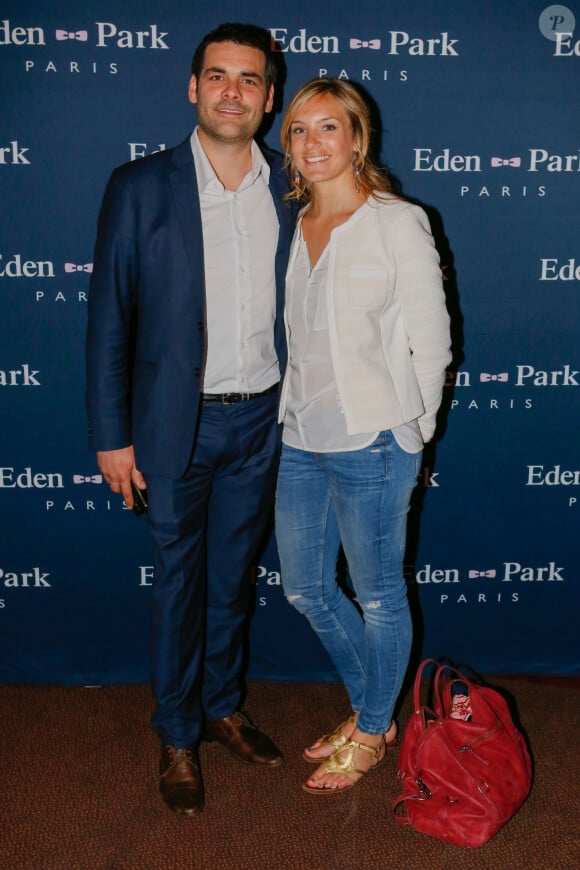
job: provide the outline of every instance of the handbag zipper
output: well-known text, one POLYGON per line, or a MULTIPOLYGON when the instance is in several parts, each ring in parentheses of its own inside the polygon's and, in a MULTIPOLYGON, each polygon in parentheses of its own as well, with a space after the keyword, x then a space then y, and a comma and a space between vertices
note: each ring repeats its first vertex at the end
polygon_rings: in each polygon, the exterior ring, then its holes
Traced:
MULTIPOLYGON (((501 723, 499 719, 496 719, 496 724, 494 728, 483 734, 476 737, 471 741, 458 748, 457 752, 473 751, 473 745, 494 735, 497 731, 501 729, 501 723)), ((480 759, 483 761, 485 759, 480 759)))

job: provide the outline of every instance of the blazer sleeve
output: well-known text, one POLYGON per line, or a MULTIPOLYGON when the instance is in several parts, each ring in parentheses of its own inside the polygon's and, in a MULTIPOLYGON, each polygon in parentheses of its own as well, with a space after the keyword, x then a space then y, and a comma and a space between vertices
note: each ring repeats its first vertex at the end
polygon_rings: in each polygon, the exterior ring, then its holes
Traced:
POLYGON ((107 186, 100 211, 89 295, 86 349, 86 397, 89 425, 89 444, 93 449, 103 451, 122 448, 131 445, 130 387, 132 358, 131 349, 135 323, 136 293, 139 279, 137 254, 135 209, 131 197, 130 181, 121 169, 114 172, 107 186))
POLYGON ((428 218, 422 208, 409 204, 402 210, 397 223, 395 246, 396 272, 395 289, 401 308, 412 356, 412 362, 426 412, 417 419, 424 442, 429 441, 433 436, 436 424, 436 415, 441 402, 446 369, 451 359, 449 317, 446 307, 439 258, 430 229, 428 218))

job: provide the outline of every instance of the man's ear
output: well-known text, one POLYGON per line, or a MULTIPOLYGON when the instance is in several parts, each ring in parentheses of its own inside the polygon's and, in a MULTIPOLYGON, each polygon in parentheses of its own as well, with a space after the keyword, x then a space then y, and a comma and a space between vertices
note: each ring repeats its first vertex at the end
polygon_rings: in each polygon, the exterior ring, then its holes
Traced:
POLYGON ((274 102, 274 84, 270 84, 268 91, 267 97, 264 110, 266 114, 272 111, 273 106, 274 102))
POLYGON ((188 93, 189 101, 194 104, 197 103, 197 79, 195 75, 192 75, 188 87, 188 93))

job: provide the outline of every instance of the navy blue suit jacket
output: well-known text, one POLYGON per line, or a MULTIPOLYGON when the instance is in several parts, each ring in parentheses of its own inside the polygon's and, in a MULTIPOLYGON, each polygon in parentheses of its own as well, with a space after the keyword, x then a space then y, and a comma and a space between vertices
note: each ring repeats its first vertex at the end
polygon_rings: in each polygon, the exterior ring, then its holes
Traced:
MULTIPOLYGON (((135 445, 137 467, 145 473, 178 479, 187 467, 194 441, 206 350, 206 330, 202 224, 193 157, 189 137, 181 145, 122 166, 113 172, 105 193, 100 214, 90 291, 87 342, 87 400, 90 446, 99 452, 135 445)), ((293 210, 282 200, 288 186, 280 155, 263 149, 271 170, 269 184, 281 226, 275 264, 276 284, 275 345, 282 374, 285 368, 287 351, 283 322, 284 282, 293 227, 293 210)))

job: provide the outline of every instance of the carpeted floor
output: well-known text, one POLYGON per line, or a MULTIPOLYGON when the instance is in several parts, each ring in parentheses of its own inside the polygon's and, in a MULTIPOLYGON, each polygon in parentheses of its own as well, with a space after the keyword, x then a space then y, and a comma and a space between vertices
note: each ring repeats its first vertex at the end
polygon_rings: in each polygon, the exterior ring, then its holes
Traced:
MULTIPOLYGON (((386 762, 349 793, 336 797, 311 797, 299 788, 311 768, 299 758, 302 747, 337 723, 348 708, 341 686, 321 684, 251 683, 245 708, 253 719, 279 743, 287 759, 282 769, 261 771, 242 765, 217 745, 202 745, 200 756, 206 790, 206 809, 194 820, 176 818, 162 805, 157 786, 158 745, 148 723, 152 703, 148 687, 141 685, 91 689, 36 686, 0 686, 1 804, 0 868, 50 870, 121 868, 145 870, 195 868, 211 870, 399 870, 525 870, 544 868, 564 870, 580 868, 579 681, 552 682, 502 677, 491 681, 515 698, 520 719, 532 748, 536 772, 531 796, 517 814, 485 847, 467 851, 398 826, 390 816, 390 803, 399 792, 395 776, 398 749, 393 750, 386 762)), ((400 725, 407 721, 411 707, 408 693, 399 712, 400 725)))

